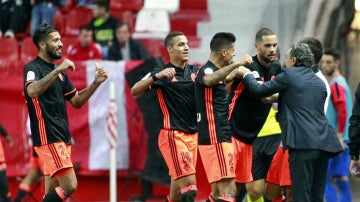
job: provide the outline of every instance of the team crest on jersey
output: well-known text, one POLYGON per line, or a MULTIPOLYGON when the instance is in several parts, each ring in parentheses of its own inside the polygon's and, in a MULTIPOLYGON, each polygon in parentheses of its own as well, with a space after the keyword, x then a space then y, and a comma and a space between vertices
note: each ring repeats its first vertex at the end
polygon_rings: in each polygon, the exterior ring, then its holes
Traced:
POLYGON ((213 69, 211 68, 206 68, 204 71, 204 72, 206 75, 211 74, 213 74, 213 69))
POLYGON ((27 74, 26 82, 27 81, 35 80, 35 73, 33 71, 29 71, 27 74))

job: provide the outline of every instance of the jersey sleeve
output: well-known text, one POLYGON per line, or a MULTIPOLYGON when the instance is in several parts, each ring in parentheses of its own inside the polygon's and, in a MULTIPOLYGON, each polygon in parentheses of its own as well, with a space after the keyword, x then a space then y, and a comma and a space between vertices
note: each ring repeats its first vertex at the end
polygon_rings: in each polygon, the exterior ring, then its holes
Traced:
MULTIPOLYGON (((163 79, 159 79, 157 80, 152 84, 152 88, 157 88, 163 85, 164 81, 163 83, 163 79)), ((154 68, 152 72, 151 72, 149 77, 151 77, 156 74, 165 69, 162 67, 157 67, 155 68, 154 68)))
POLYGON ((335 82, 330 85, 331 93, 331 98, 333 102, 335 108, 336 108, 338 116, 338 130, 337 132, 343 133, 344 131, 346 121, 347 113, 348 113, 346 109, 346 91, 344 87, 340 84, 336 82, 335 82))
POLYGON ((38 79, 39 81, 40 76, 39 72, 35 65, 29 64, 24 67, 24 86, 25 92, 27 87, 30 83, 37 81, 38 79))
POLYGON ((68 77, 68 75, 67 74, 63 72, 64 73, 60 73, 63 75, 64 79, 63 91, 65 99, 68 100, 70 100, 77 92, 76 88, 74 86, 68 77))

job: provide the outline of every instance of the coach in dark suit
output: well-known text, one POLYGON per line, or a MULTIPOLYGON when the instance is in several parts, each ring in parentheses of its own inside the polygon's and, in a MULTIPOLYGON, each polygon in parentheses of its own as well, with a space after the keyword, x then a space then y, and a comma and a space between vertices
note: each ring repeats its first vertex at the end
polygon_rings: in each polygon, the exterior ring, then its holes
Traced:
POLYGON ((114 61, 125 60, 144 60, 149 58, 150 57, 148 52, 140 41, 135 40, 131 38, 131 32, 130 25, 126 23, 122 22, 120 22, 116 27, 116 31, 115 33, 116 37, 113 43, 110 47, 108 51, 107 59, 110 60, 114 61))
POLYGON ((290 172, 293 185, 294 200, 298 202, 308 202, 312 201, 317 202, 323 201, 326 173, 329 157, 342 151, 343 149, 337 137, 335 132, 326 119, 324 112, 324 105, 327 94, 326 87, 322 80, 317 77, 310 67, 313 65, 313 56, 308 46, 302 43, 299 43, 292 46, 288 51, 286 55, 285 62, 287 68, 273 80, 262 84, 258 84, 255 73, 248 73, 251 71, 243 67, 238 69, 240 75, 244 75, 244 82, 250 93, 256 97, 266 97, 279 92, 279 111, 277 115, 277 119, 282 130, 282 136, 284 147, 289 149, 289 156, 290 172))

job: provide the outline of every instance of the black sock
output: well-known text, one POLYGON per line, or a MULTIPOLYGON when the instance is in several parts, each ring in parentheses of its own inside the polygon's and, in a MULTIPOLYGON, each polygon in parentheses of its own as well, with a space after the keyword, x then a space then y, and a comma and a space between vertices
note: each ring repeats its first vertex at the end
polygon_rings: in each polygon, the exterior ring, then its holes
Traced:
POLYGON ((193 190, 186 192, 181 195, 181 202, 194 202, 197 194, 197 191, 196 190, 193 190))
POLYGON ((21 202, 22 198, 28 193, 27 191, 23 189, 19 189, 19 190, 14 201, 15 202, 21 202))
POLYGON ((64 201, 57 193, 55 189, 53 190, 47 194, 45 196, 43 200, 43 202, 62 202, 64 201))
POLYGON ((0 193, 3 200, 5 202, 11 201, 11 197, 10 199, 8 195, 9 194, 9 190, 8 181, 6 175, 6 169, 4 169, 0 171, 0 193))

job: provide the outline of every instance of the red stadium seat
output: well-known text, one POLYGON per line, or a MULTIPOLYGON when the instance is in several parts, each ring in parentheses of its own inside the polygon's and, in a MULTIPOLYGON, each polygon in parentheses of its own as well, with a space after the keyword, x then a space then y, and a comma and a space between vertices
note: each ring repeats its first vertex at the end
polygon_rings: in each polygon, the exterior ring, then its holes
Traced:
POLYGON ((110 3, 110 9, 115 10, 129 10, 133 12, 133 13, 137 13, 143 6, 143 1, 145 0, 111 0, 110 3))
POLYGON ((38 55, 38 51, 32 40, 32 37, 28 36, 29 37, 25 37, 22 42, 20 48, 20 59, 27 62, 32 60, 38 55))
POLYGON ((197 35, 197 26, 198 20, 190 19, 178 18, 180 19, 172 19, 170 20, 171 24, 171 30, 174 31, 180 31, 184 32, 185 35, 197 35))
POLYGON ((1 39, 0 37, 0 43, 2 48, 0 48, 0 59, 3 60, 15 60, 19 59, 18 43, 16 39, 17 38, 6 38, 2 37, 1 39))
POLYGON ((207 10, 207 0, 180 0, 180 9, 192 9, 207 10))
POLYGON ((156 57, 160 56, 162 55, 160 47, 163 46, 163 40, 159 39, 143 38, 139 38, 138 40, 142 42, 144 46, 151 56, 156 57))
POLYGON ((91 9, 82 7, 70 11, 67 16, 65 24, 65 35, 70 36, 77 36, 79 33, 80 26, 84 25, 89 23, 93 17, 93 14, 91 9))
POLYGON ((78 41, 78 37, 76 36, 64 36, 61 38, 62 44, 63 42, 62 52, 62 56, 65 57, 67 53, 67 50, 69 46, 70 45, 78 41))
POLYGON ((136 18, 134 13, 133 13, 129 10, 111 10, 111 15, 115 17, 123 22, 124 22, 129 24, 132 30, 134 30, 136 18))
POLYGON ((64 34, 65 30, 65 18, 63 14, 58 10, 55 14, 54 18, 53 19, 53 23, 52 23, 54 27, 58 30, 61 35, 64 34))

